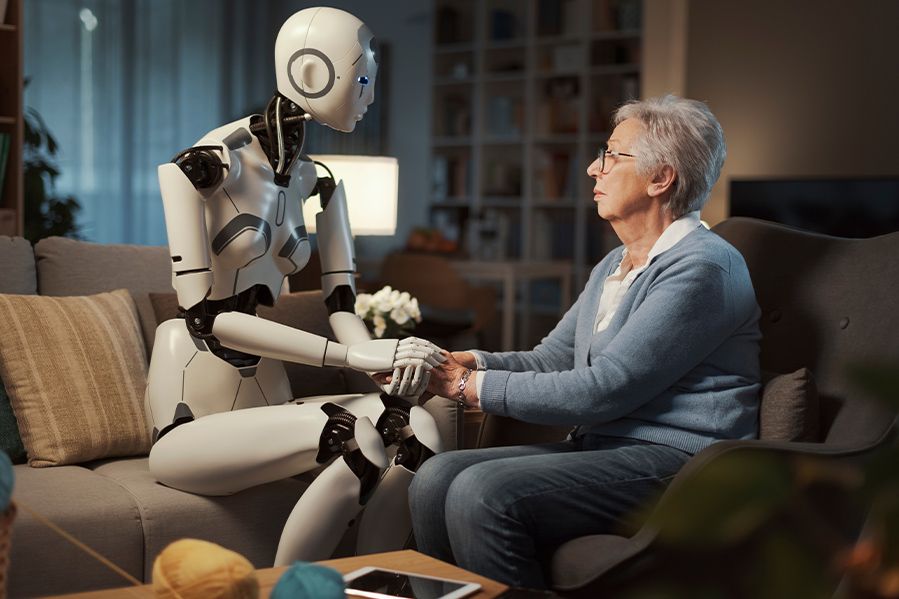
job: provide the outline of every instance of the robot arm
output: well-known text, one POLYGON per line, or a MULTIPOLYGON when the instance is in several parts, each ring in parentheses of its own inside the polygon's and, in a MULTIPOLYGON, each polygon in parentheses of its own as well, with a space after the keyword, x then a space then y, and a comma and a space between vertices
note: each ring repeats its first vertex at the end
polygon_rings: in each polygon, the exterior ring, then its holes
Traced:
POLYGON ((214 318, 211 332, 224 346, 250 354, 316 366, 344 366, 365 372, 389 372, 397 369, 422 367, 428 370, 435 365, 429 349, 413 349, 402 347, 396 339, 374 339, 348 345, 332 342, 324 337, 260 318, 253 315, 235 311, 221 313, 214 318))
MULTIPOLYGON (((343 182, 335 183, 332 177, 321 177, 316 186, 321 198, 322 211, 316 215, 316 222, 322 271, 322 288, 329 314, 329 322, 339 342, 349 344, 360 343, 371 338, 368 330, 361 318, 356 315, 354 310, 356 295, 355 283, 356 263, 343 182)), ((417 399, 426 387, 430 376, 428 370, 444 360, 439 348, 427 341, 415 338, 408 338, 400 341, 397 353, 398 360, 427 356, 426 361, 408 365, 401 371, 398 361, 393 370, 391 382, 381 387, 388 394, 417 399)))
POLYGON ((323 337, 241 312, 225 312, 215 317, 212 332, 224 346, 251 354, 316 366, 344 366, 363 371, 385 372, 393 370, 396 363, 405 361, 414 362, 414 357, 400 358, 397 351, 398 341, 390 339, 380 340, 368 340, 350 345, 332 342, 323 337))
POLYGON ((360 342, 372 338, 363 322, 355 313, 354 308, 356 296, 355 281, 356 264, 352 236, 350 230, 344 185, 342 181, 336 184, 331 177, 323 177, 318 180, 316 188, 320 195, 323 210, 315 216, 322 272, 322 290, 329 313, 329 321, 337 339, 344 343, 360 342))
POLYGON ((228 155, 221 145, 193 147, 176 156, 173 161, 158 167, 158 175, 163 202, 173 275, 173 285, 177 293, 179 306, 186 309, 195 305, 204 299, 210 291, 213 281, 205 216, 205 201, 204 192, 217 187, 223 180, 229 164, 221 159, 218 154, 228 155))

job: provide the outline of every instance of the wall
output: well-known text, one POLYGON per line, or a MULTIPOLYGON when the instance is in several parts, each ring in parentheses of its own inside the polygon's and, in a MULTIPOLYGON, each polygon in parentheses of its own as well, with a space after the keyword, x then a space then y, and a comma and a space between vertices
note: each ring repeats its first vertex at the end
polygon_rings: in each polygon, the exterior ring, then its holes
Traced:
POLYGON ((727 216, 727 181, 731 178, 877 176, 899 176, 899 120, 892 115, 899 102, 899 80, 896 63, 899 52, 899 39, 894 30, 899 18, 899 3, 892 0, 866 0, 854 3, 831 0, 753 0, 649 0, 645 3, 647 32, 644 58, 649 67, 643 88, 646 96, 672 91, 707 102, 724 127, 729 150, 723 173, 703 214, 713 224, 727 216))

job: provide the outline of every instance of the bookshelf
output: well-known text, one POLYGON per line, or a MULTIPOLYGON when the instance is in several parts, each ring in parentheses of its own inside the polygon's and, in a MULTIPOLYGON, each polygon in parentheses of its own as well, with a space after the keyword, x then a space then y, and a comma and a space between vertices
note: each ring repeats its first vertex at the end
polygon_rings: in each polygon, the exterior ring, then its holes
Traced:
POLYGON ((5 164, 0 163, 0 173, 4 174, 0 188, 0 235, 23 235, 23 177, 22 158, 23 134, 23 0, 9 0, 5 16, 0 14, 0 66, 0 142, 4 137, 9 150, 5 152, 0 151, 0 159, 6 153, 5 164))
MULTIPOLYGON (((566 261, 572 263, 574 292, 581 289, 592 266, 618 242, 610 228, 596 216, 591 190, 593 182, 584 174, 600 143, 608 137, 611 112, 624 101, 640 96, 642 33, 642 0, 435 0, 434 24, 430 223, 456 242, 475 260, 566 261)), ((532 297, 563 297, 561 290, 533 289, 532 297)))

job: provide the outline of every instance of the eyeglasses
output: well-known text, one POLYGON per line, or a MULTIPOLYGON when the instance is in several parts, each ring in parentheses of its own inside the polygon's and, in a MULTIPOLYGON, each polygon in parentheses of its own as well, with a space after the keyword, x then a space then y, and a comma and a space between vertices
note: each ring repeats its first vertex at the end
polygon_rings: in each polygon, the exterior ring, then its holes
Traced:
MULTIPOLYGON (((610 156, 614 159, 624 156, 625 157, 632 157, 636 158, 636 156, 632 154, 609 150, 607 145, 602 144, 599 149, 597 158, 599 161, 599 172, 602 174, 607 174, 606 167, 605 169, 607 156, 610 156)), ((611 162, 608 167, 611 169, 611 162)))

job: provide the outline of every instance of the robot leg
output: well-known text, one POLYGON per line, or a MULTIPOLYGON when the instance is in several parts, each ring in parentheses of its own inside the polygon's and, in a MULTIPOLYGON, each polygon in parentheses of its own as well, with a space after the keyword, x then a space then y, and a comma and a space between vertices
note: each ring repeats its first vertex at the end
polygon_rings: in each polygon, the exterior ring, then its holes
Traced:
POLYGON ((436 424, 430 413, 418 406, 409 407, 406 402, 384 395, 385 411, 378 423, 378 430, 384 440, 385 445, 398 444, 397 453, 389 469, 382 478, 367 504, 361 519, 357 543, 357 555, 404 549, 412 531, 411 516, 408 503, 408 488, 418 468, 426 459, 443 450, 442 443, 436 424))
POLYGON ((368 417, 356 418, 347 410, 335 404, 323 404, 322 409, 330 416, 320 438, 320 448, 317 460, 322 464, 335 455, 340 455, 313 482, 302 495, 288 518, 281 536, 274 562, 275 566, 291 564, 295 560, 313 561, 329 558, 349 524, 362 508, 388 462, 381 439, 368 417))

